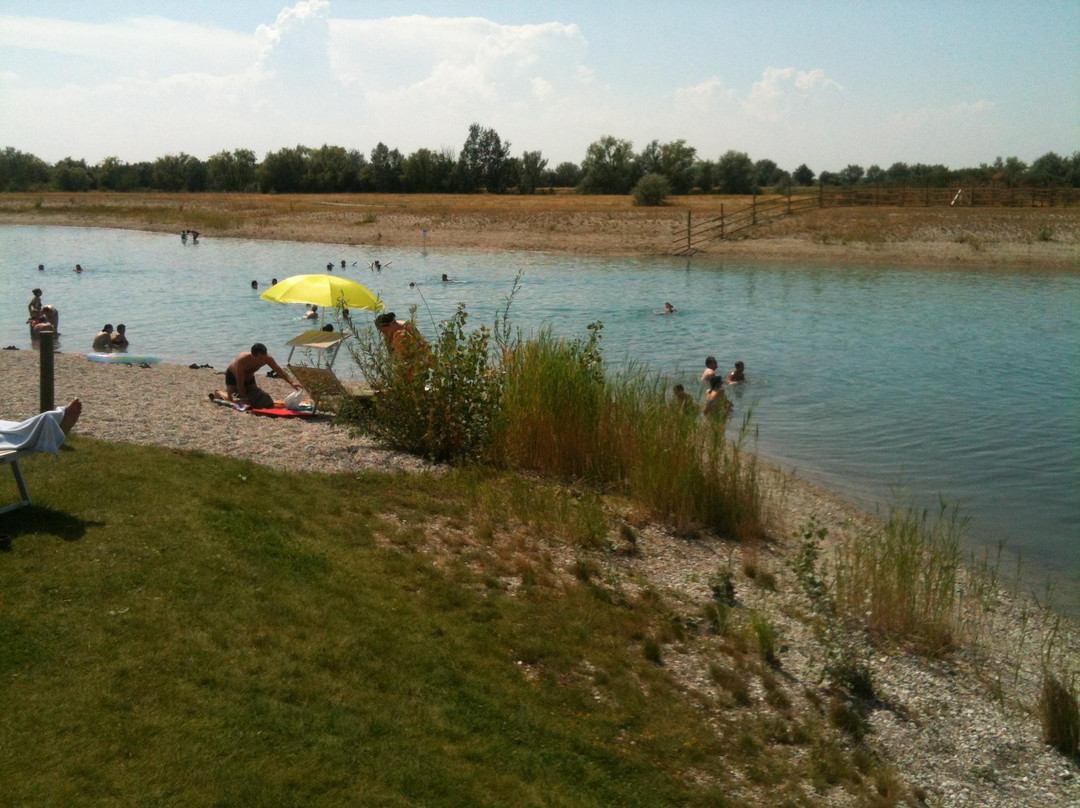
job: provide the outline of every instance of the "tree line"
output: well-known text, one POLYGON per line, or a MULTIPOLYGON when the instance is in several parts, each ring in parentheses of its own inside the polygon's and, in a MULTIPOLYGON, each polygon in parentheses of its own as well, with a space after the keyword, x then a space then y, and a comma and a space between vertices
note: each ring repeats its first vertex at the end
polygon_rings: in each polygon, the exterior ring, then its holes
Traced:
POLYGON ((407 156, 381 142, 367 153, 328 144, 315 149, 300 145, 268 152, 260 162, 250 149, 223 150, 204 161, 182 152, 131 164, 111 155, 95 165, 69 157, 52 164, 8 146, 0 155, 0 191, 120 191, 309 193, 535 193, 543 189, 572 188, 584 194, 629 194, 646 177, 665 192, 679 195, 691 193, 750 194, 767 189, 783 193, 799 187, 999 186, 1080 187, 1080 151, 1064 157, 1049 151, 1029 165, 1015 156, 970 168, 952 169, 944 165, 895 162, 887 168, 850 164, 839 171, 814 172, 804 163, 788 172, 769 159, 752 160, 746 152, 729 150, 714 160, 700 158, 695 148, 680 140, 664 143, 654 140, 636 153, 631 141, 606 135, 589 146, 581 163, 563 162, 551 169, 539 149, 512 156, 509 143, 493 129, 473 123, 460 151, 421 148, 407 156))

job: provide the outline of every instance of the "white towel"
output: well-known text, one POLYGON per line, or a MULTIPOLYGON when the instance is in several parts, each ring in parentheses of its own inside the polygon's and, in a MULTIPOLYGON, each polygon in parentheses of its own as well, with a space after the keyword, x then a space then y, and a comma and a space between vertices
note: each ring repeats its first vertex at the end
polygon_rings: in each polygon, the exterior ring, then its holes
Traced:
POLYGON ((64 406, 39 414, 21 422, 0 421, 0 450, 10 450, 58 453, 59 446, 64 443, 66 436, 59 425, 66 410, 64 406))

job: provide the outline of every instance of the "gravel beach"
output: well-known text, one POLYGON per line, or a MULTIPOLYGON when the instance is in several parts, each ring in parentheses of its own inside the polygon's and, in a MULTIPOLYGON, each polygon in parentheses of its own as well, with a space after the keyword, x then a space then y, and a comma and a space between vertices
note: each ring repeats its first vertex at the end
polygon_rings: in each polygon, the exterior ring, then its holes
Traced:
MULTIPOLYGON (((424 465, 415 458, 381 449, 365 438, 351 436, 346 428, 332 426, 329 416, 305 418, 260 417, 209 402, 208 392, 224 388, 224 368, 198 368, 165 364, 147 366, 95 363, 78 354, 55 354, 55 404, 61 405, 78 396, 85 406, 75 432, 98 439, 200 451, 244 459, 275 468, 299 471, 344 472, 368 469, 417 470, 424 465)), ((0 375, 4 380, 0 394, 0 420, 21 420, 38 412, 39 357, 35 350, 4 350, 0 352, 0 375)), ((287 383, 258 373, 259 385, 279 399, 293 391, 287 383)))

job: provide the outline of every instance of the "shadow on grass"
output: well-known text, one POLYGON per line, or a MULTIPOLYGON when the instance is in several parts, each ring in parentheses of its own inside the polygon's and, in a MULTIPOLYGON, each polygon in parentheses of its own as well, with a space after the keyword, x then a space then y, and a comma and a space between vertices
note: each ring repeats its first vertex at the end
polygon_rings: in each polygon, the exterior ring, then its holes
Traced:
POLYGON ((88 527, 103 527, 103 522, 83 520, 64 512, 49 508, 32 505, 9 513, 0 527, 0 551, 11 551, 13 539, 27 535, 42 534, 55 536, 64 541, 78 541, 84 536, 88 527))

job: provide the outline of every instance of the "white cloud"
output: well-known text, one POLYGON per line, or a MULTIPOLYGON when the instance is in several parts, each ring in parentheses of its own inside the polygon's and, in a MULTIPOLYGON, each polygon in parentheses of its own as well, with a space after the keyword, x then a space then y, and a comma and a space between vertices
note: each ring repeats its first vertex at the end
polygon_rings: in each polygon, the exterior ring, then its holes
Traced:
POLYGON ((840 84, 826 77, 823 70, 799 71, 794 68, 783 68, 767 67, 760 81, 754 83, 748 95, 742 102, 742 106, 747 115, 768 121, 777 122, 790 117, 800 102, 824 91, 844 91, 840 84))

